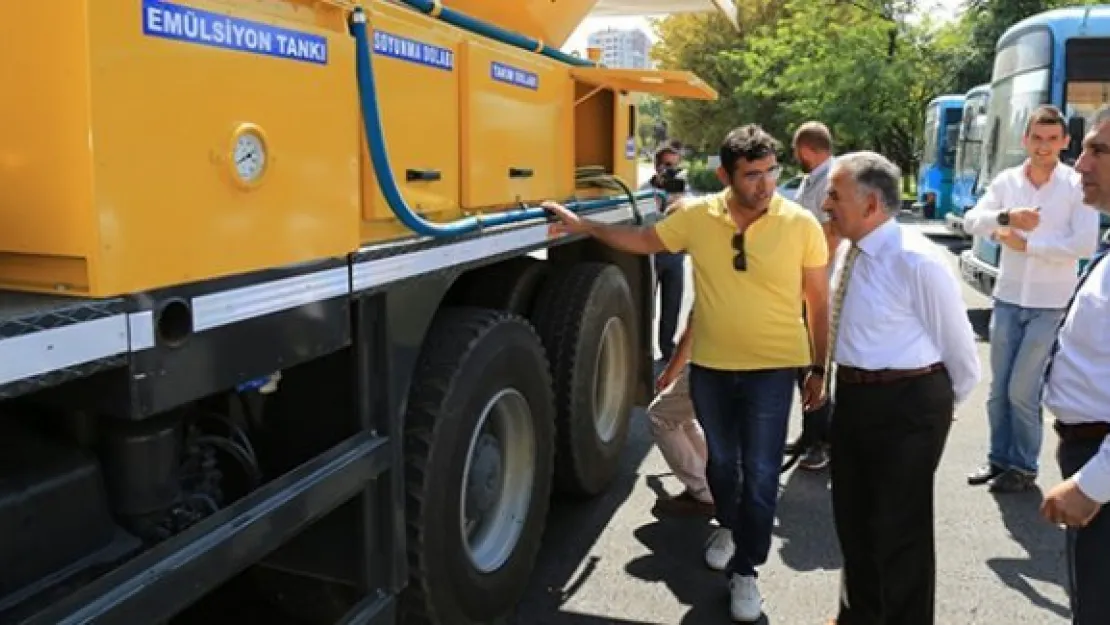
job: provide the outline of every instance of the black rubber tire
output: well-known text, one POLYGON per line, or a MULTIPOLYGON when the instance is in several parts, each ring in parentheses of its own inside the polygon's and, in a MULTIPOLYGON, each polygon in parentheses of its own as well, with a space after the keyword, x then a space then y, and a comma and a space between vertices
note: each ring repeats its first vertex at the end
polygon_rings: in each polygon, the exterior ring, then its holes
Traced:
POLYGON ((628 435, 629 421, 634 399, 638 328, 636 312, 630 289, 620 268, 608 263, 582 263, 570 266, 549 277, 537 299, 533 313, 533 321, 543 341, 551 363, 557 404, 555 484, 557 489, 568 494, 590 497, 602 493, 613 480, 628 435), (627 362, 616 430, 610 441, 603 441, 595 428, 594 380, 598 373, 597 363, 604 327, 613 317, 620 319, 625 328, 627 362))
POLYGON ((527 321, 510 313, 483 309, 462 308, 441 310, 427 335, 414 376, 408 407, 405 438, 407 499, 406 508, 410 582, 401 602, 404 624, 458 625, 485 624, 511 613, 525 592, 541 544, 551 491, 555 410, 549 367, 541 342, 527 321), (484 406, 498 392, 512 386, 526 398, 533 418, 535 477, 524 525, 514 551, 496 571, 482 574, 469 560, 459 526, 463 475, 471 437, 484 406))
POLYGON ((525 256, 508 259, 490 267, 483 268, 463 278, 467 282, 462 286, 465 293, 464 300, 466 305, 507 311, 524 316, 529 316, 538 291, 549 272, 549 263, 525 256))

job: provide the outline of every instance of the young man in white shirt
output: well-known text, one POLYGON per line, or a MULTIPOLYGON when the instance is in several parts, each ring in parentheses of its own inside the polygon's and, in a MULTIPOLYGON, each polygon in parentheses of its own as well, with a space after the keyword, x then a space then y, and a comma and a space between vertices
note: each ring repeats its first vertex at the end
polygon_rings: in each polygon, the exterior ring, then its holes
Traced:
POLYGON ((1078 261, 1094 252, 1098 239, 1099 215, 1084 203, 1076 172, 1059 160, 1059 153, 1068 146, 1067 122, 1057 108, 1045 105, 1031 112, 1022 141, 1029 158, 1022 164, 999 173, 976 206, 964 216, 964 227, 972 234, 996 239, 1002 246, 990 328, 992 382, 987 407, 991 433, 987 463, 967 476, 970 485, 989 484, 992 492, 1019 492, 1034 488, 1042 442, 1043 428, 1040 400, 1044 366, 1066 303, 1077 281, 1078 261))
POLYGON ((933 625, 935 596, 934 476, 950 430, 955 405, 965 400, 981 378, 977 347, 958 282, 944 252, 917 230, 902 228, 894 218, 901 206, 901 174, 897 166, 879 154, 866 152, 841 155, 832 169, 826 206, 838 231, 851 245, 842 245, 834 268, 829 353, 836 364, 831 469, 832 497, 837 534, 844 559, 840 608, 835 624, 933 625))
MULTIPOLYGON (((1073 625, 1103 625, 1110 622, 1110 517, 1102 508, 1110 499, 1110 384, 1110 265, 1103 250, 1092 259, 1068 307, 1063 325, 1059 332, 1046 373, 1044 404, 1056 417, 1055 428, 1059 436, 1057 458, 1064 481, 1048 491, 1041 512, 1050 522, 1067 526, 1066 546, 1073 625)), ((1104 106, 1095 115, 1075 168, 1080 175, 1084 202, 1110 215, 1110 106, 1104 106)))

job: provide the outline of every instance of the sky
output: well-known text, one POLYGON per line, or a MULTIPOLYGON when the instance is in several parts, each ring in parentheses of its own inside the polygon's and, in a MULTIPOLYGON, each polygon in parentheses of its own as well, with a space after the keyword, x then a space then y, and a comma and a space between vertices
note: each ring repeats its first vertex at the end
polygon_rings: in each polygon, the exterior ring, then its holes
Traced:
MULTIPOLYGON (((587 18, 571 36, 562 49, 567 52, 578 50, 585 51, 588 34, 595 31, 610 28, 626 29, 636 27, 641 28, 654 42, 655 38, 650 25, 645 17, 609 17, 607 18, 587 18)), ((937 18, 954 18, 965 0, 932 0, 932 4, 936 11, 931 13, 937 18)), ((928 6, 925 1, 921 4, 928 6)))

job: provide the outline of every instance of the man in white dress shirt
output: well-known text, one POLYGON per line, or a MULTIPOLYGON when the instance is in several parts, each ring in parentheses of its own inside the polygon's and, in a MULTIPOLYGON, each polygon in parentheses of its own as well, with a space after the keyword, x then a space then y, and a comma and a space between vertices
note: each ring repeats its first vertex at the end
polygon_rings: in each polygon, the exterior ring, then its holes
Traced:
MULTIPOLYGON (((1092 259, 1069 305, 1046 372, 1044 404, 1056 418, 1055 428, 1059 438, 1057 458, 1064 481, 1049 491, 1042 506, 1042 513, 1049 521, 1068 526, 1066 548, 1069 566, 1073 625, 1104 625, 1110 622, 1110 516, 1102 508, 1110 499, 1110 332, 1110 264, 1104 261, 1104 249, 1092 259)), ((1074 169, 1080 174, 1084 201, 1104 213, 1110 213, 1110 106, 1104 106, 1095 115, 1074 169)))
POLYGON ((1098 213, 1084 204, 1075 170, 1059 161, 1059 154, 1068 144, 1067 124, 1058 108, 1043 105, 1031 113, 1022 142, 1029 158, 1021 165, 999 172, 977 205, 964 216, 964 227, 972 234, 994 238, 1002 244, 990 329, 992 381, 987 406, 991 434, 986 463, 967 476, 969 485, 989 484, 992 492, 1018 492, 1032 489, 1039 470, 1038 461, 1043 439, 1043 425, 1040 401, 1043 369, 1065 306, 1076 284, 1079 259, 1092 254, 1098 239, 1098 213))
POLYGON ((934 477, 951 426, 955 404, 964 401, 981 377, 974 334, 967 315, 958 280, 944 253, 918 231, 901 227, 893 217, 901 205, 901 174, 896 165, 877 153, 861 152, 839 156, 832 170, 826 208, 843 239, 833 276, 830 350, 837 369, 831 436, 831 473, 833 508, 844 564, 838 625, 933 625, 935 592, 934 477))

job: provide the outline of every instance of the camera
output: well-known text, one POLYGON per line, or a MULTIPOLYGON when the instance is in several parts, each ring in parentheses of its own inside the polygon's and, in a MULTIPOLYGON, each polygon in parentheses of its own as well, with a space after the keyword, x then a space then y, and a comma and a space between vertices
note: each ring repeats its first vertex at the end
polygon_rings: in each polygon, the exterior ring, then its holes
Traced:
POLYGON ((651 180, 651 184, 654 188, 659 189, 669 194, 683 194, 686 190, 686 180, 682 176, 683 170, 680 168, 666 168, 661 172, 654 175, 651 180))

